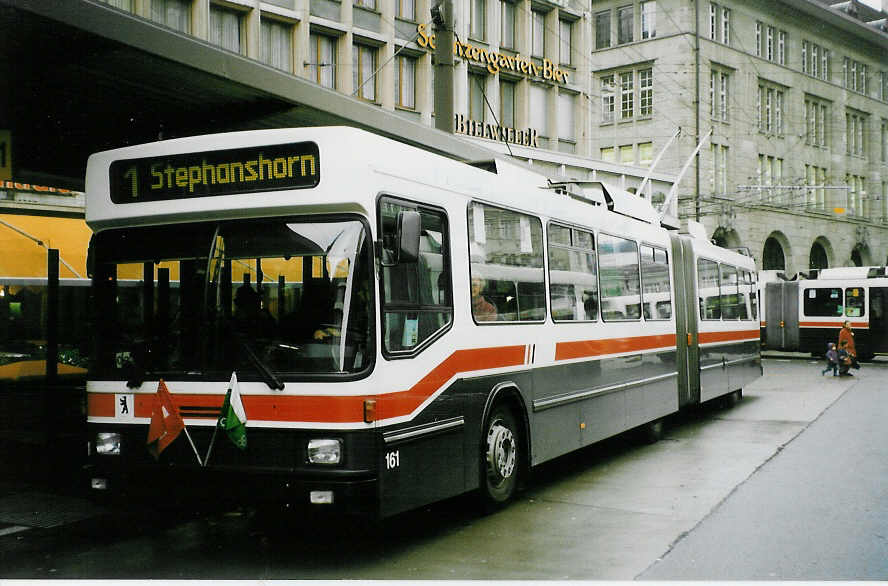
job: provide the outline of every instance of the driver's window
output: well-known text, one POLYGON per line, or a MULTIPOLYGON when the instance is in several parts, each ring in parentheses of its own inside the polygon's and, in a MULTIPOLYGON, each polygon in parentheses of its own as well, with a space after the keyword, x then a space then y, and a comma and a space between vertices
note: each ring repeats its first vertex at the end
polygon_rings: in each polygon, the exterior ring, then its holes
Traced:
POLYGON ((398 355, 411 353, 427 341, 448 328, 452 321, 452 299, 447 218, 444 212, 401 200, 382 198, 380 202, 380 231, 383 245, 381 253, 382 268, 381 291, 383 330, 383 349, 387 355, 398 355), (421 220, 419 254, 415 263, 398 258, 399 243, 398 218, 401 211, 419 211, 421 220))

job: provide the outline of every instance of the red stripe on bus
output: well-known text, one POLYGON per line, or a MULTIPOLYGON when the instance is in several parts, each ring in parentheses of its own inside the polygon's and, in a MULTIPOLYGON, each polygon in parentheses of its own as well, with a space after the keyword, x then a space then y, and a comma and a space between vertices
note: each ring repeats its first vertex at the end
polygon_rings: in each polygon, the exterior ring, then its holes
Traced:
POLYGON ((105 417, 113 417, 115 414, 115 394, 105 394, 89 393, 87 397, 87 412, 90 416, 105 417))
MULTIPOLYGON (((843 323, 839 322, 806 321, 799 321, 799 327, 824 327, 836 329, 839 329, 843 327, 843 323)), ((869 329, 869 322, 852 322, 851 324, 852 328, 858 328, 869 329)))
MULTIPOLYGON (((408 415, 441 388, 455 375, 460 373, 523 365, 525 360, 526 345, 505 347, 457 350, 408 390, 388 394, 349 396, 325 396, 321 395, 303 396, 241 395, 248 419, 266 421, 293 421, 339 423, 354 423, 363 422, 364 412, 364 399, 377 399, 377 419, 386 419, 408 415)), ((190 407, 206 407, 221 408, 224 396, 220 395, 190 394, 173 393, 173 402, 181 410, 190 407)), ((90 393, 88 397, 88 415, 94 417, 113 417, 115 413, 115 395, 111 393, 90 393)), ((154 393, 141 393, 134 396, 134 417, 150 418, 153 406, 154 393)))
POLYGON ((707 343, 733 341, 754 340, 760 339, 760 332, 757 328, 756 330, 729 331, 713 332, 701 332, 697 335, 701 344, 707 343))
POLYGON ((556 343, 555 360, 564 360, 609 354, 639 351, 676 346, 676 334, 670 334, 589 340, 556 343))

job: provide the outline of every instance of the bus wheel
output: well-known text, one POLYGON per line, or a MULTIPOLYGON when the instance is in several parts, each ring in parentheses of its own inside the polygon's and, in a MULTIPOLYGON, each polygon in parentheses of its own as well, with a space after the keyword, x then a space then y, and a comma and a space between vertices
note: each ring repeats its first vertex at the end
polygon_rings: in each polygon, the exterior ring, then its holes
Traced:
POLYGON ((515 493, 520 465, 519 451, 520 445, 519 429, 512 411, 501 403, 494 407, 487 420, 481 460, 482 473, 484 478, 482 485, 482 495, 485 505, 496 506, 507 502, 515 493))
POLYGON ((659 418, 644 425, 642 429, 642 437, 645 443, 650 444, 655 444, 663 438, 665 424, 663 418, 659 418))

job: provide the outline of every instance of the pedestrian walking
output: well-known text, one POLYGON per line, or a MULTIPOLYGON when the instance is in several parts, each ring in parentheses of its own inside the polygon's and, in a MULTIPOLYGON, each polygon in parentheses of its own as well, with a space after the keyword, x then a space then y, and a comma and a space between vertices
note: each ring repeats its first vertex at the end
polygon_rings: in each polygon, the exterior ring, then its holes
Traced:
POLYGON ((822 369, 821 375, 823 376, 826 372, 831 370, 834 376, 838 376, 839 361, 838 352, 835 343, 829 342, 826 354, 827 363, 826 368, 822 369))
POLYGON ((847 349, 848 345, 847 340, 842 340, 839 345, 838 354, 838 360, 839 376, 853 376, 849 371, 852 363, 850 354, 847 349))

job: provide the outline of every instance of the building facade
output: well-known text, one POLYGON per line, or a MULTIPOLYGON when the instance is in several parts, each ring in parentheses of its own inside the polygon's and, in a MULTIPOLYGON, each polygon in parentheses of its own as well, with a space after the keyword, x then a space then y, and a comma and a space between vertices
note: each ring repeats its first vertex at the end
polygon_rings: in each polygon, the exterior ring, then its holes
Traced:
MULTIPOLYGON (((888 253, 888 38, 884 13, 855 1, 832 5, 816 0, 755 1, 698 1, 664 0, 633 2, 610 0, 592 2, 594 82, 593 91, 599 93, 595 147, 602 158, 620 157, 622 150, 647 134, 656 146, 678 126, 701 138, 711 132, 700 153, 699 171, 693 170, 681 181, 681 217, 698 218, 716 240, 730 246, 747 246, 762 268, 792 272, 829 266, 884 264, 888 253), (654 77, 653 111, 635 108, 626 94, 637 93, 648 78, 654 77)), ((672 159, 665 167, 674 169, 680 161, 672 159)))
MULTIPOLYGON (((832 6, 823 0, 453 0, 455 15, 454 130, 494 150, 524 160, 556 180, 601 180, 635 191, 662 150, 662 156, 641 196, 661 206, 680 171, 690 162, 668 211, 670 216, 701 221, 712 238, 727 246, 748 248, 762 268, 794 272, 814 267, 885 263, 888 252, 888 37, 884 13, 853 0, 832 6), (702 138, 698 158, 692 156, 702 138)), ((430 0, 107 0, 115 7, 198 38, 430 126, 434 125, 434 31, 430 0)))

